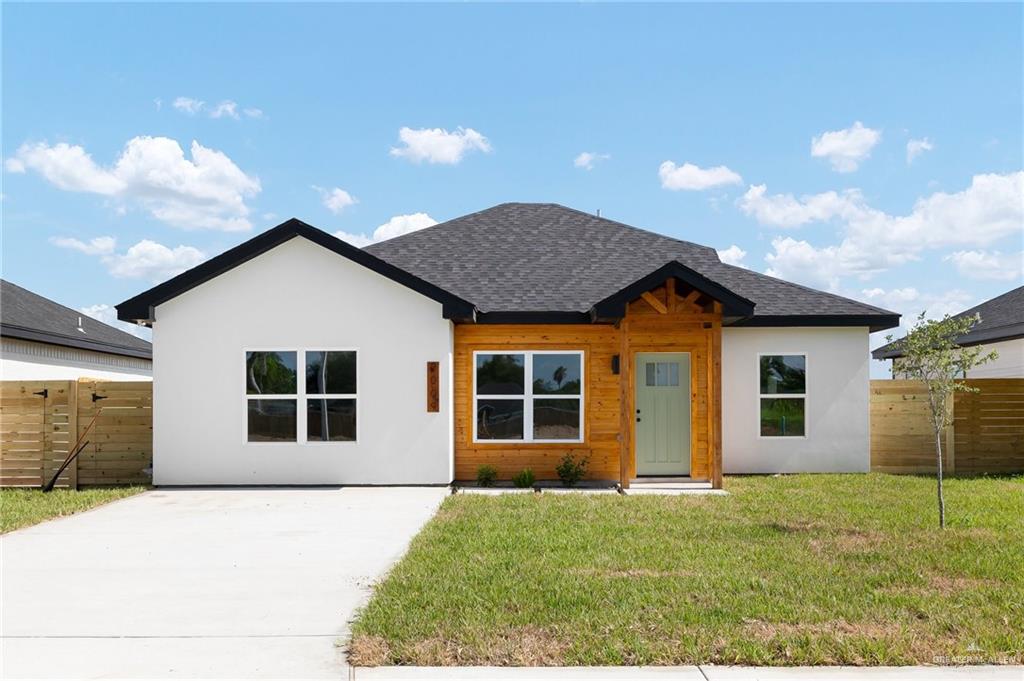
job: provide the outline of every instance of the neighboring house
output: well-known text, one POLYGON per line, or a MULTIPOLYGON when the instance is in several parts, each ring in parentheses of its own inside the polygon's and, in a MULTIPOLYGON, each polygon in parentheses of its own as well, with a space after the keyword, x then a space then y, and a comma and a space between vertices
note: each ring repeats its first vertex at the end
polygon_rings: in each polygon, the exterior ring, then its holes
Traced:
POLYGON ((553 204, 504 204, 359 250, 294 218, 118 306, 119 319, 154 325, 154 480, 156 484, 343 484, 443 483, 474 478, 480 464, 493 464, 504 479, 529 466, 539 478, 554 478, 554 468, 565 453, 589 457, 589 477, 628 482, 638 476, 687 476, 720 485, 722 472, 868 471, 869 333, 898 326, 898 314, 722 263, 716 251, 553 204))
MULTIPOLYGON (((960 346, 973 346, 982 345, 986 351, 997 351, 997 359, 970 370, 964 378, 1024 378, 1024 285, 969 309, 955 316, 960 318, 978 315, 981 320, 966 334, 956 340, 960 346)), ((902 356, 897 340, 873 351, 872 356, 877 360, 893 360, 893 377, 900 378, 899 363, 902 356)))
POLYGON ((152 380, 151 346, 148 342, 4 280, 0 280, 0 336, 3 342, 0 357, 0 379, 5 380, 67 380, 81 378, 94 378, 110 380, 152 380))

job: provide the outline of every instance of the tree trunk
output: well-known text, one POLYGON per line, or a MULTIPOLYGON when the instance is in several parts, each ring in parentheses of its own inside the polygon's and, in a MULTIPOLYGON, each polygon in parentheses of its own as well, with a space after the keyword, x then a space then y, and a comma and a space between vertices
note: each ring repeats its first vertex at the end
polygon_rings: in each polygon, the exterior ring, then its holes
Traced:
POLYGON ((939 515, 939 520, 940 528, 945 528, 945 515, 943 485, 943 469, 941 439, 941 431, 936 430, 937 475, 937 491, 939 515))

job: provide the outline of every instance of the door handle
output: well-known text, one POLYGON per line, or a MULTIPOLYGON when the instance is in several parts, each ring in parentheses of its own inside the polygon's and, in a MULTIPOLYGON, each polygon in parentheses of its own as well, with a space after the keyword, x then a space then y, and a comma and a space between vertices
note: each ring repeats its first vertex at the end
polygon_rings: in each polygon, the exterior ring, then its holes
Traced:
POLYGON ((639 416, 636 418, 636 422, 640 423, 642 419, 639 416))

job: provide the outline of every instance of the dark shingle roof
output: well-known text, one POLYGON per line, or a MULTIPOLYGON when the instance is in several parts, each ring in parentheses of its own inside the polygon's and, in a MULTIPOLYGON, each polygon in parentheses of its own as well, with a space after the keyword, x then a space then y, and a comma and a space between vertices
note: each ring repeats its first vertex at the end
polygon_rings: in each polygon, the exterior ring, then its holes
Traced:
MULTIPOLYGON (((1024 337, 1024 285, 982 303, 953 317, 961 318, 979 315, 980 320, 969 333, 956 340, 959 345, 967 346, 990 342, 995 342, 1024 337)), ((872 354, 875 359, 888 359, 902 356, 902 352, 898 349, 900 339, 874 350, 872 354)))
POLYGON ((481 312, 583 312, 674 259, 755 304, 754 317, 744 323, 800 324, 791 316, 837 317, 884 329, 897 324, 896 313, 722 263, 713 248, 672 238, 555 204, 506 203, 367 247, 366 251, 475 304, 481 312))
POLYGON ((149 342, 96 320, 80 312, 57 303, 7 281, 0 279, 0 335, 4 336, 108 353, 150 359, 152 355, 151 346, 149 342))

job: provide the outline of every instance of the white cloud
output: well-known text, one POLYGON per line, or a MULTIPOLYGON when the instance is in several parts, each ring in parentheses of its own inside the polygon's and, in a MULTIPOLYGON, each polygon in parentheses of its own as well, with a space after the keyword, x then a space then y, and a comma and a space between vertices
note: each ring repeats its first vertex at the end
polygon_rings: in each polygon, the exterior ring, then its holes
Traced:
POLYGON ((224 100, 211 109, 209 116, 216 119, 227 117, 238 120, 240 117, 237 111, 237 103, 230 100, 224 100))
POLYGON ((438 222, 426 213, 419 212, 411 214, 393 216, 385 223, 377 227, 371 236, 340 231, 334 232, 335 236, 357 247, 361 248, 371 244, 390 239, 435 225, 438 222))
POLYGON ((197 99, 181 96, 173 100, 172 105, 175 109, 189 115, 195 115, 205 108, 205 102, 197 99))
POLYGON ((737 206, 746 214, 755 218, 759 223, 779 227, 797 227, 813 221, 827 221, 837 217, 850 219, 863 212, 864 206, 863 198, 859 190, 854 189, 845 191, 841 194, 834 191, 804 196, 799 199, 790 194, 767 195, 766 185, 750 185, 748 190, 737 202, 737 206))
POLYGON ((919 314, 925 311, 926 319, 940 319, 946 315, 955 315, 969 308, 976 303, 974 296, 960 289, 952 289, 939 293, 921 292, 915 287, 905 287, 886 290, 881 288, 864 289, 859 292, 843 292, 849 297, 857 299, 872 305, 900 313, 901 321, 899 328, 883 332, 883 336, 889 334, 899 337, 913 326, 919 314))
POLYGON ((264 113, 261 109, 254 107, 248 107, 243 110, 243 112, 247 117, 256 119, 260 119, 264 117, 264 113))
POLYGON ((741 176, 725 166, 718 166, 704 169, 688 162, 678 167, 673 161, 665 161, 659 167, 659 176, 662 188, 674 191, 683 190, 703 190, 719 186, 743 183, 741 176))
POLYGON ((110 305, 104 304, 99 304, 80 308, 79 311, 92 318, 148 341, 151 341, 152 335, 152 330, 146 327, 122 321, 117 319, 116 308, 110 305))
POLYGON ((52 146, 45 143, 23 144, 6 164, 11 173, 33 169, 60 189, 97 194, 140 205, 160 221, 186 229, 212 229, 226 231, 242 231, 250 229, 246 199, 260 193, 261 187, 258 178, 246 174, 225 154, 192 141, 191 160, 187 159, 178 141, 164 137, 135 137, 127 143, 113 166, 104 168, 96 164, 81 146, 60 143, 52 146))
POLYGON ((916 157, 927 151, 935 149, 933 143, 927 137, 922 139, 912 139, 907 142, 906 149, 906 162, 908 165, 912 164, 916 157))
POLYGON ((964 277, 981 280, 1014 281, 1020 282, 1024 275, 1024 252, 1010 253, 1003 254, 999 251, 973 250, 955 251, 942 259, 953 262, 959 274, 964 277))
POLYGON ((731 245, 729 248, 716 251, 720 260, 727 264, 745 268, 748 266, 742 261, 748 253, 737 245, 731 245))
POLYGON ((391 148, 390 155, 405 158, 415 163, 426 161, 432 164, 458 164, 465 154, 471 151, 491 152, 491 146, 486 137, 471 128, 464 128, 460 126, 454 131, 438 128, 413 129, 403 126, 399 132, 400 141, 406 146, 391 148))
POLYGON ((98 256, 111 275, 117 278, 143 278, 156 282, 165 280, 197 265, 206 259, 206 255, 195 247, 180 245, 172 249, 151 240, 145 239, 128 248, 124 253, 116 253, 116 240, 112 237, 97 237, 86 243, 74 238, 55 237, 50 240, 55 246, 79 251, 88 255, 98 256))
POLYGON ((107 255, 113 253, 116 247, 116 238, 108 236, 92 238, 88 243, 86 243, 74 238, 62 237, 51 237, 50 242, 58 247, 76 250, 88 255, 107 255))
POLYGON ((871 151, 881 139, 881 131, 865 127, 860 121, 856 121, 850 128, 826 132, 812 138, 811 147, 811 156, 816 157, 823 157, 828 159, 835 171, 845 173, 857 170, 859 164, 870 156, 871 151))
POLYGON ((592 170, 596 163, 610 158, 610 154, 605 154, 594 152, 581 152, 574 160, 574 166, 578 168, 582 168, 586 170, 592 170))
MULTIPOLYGON (((956 193, 938 192, 918 200, 908 215, 894 216, 868 206, 859 194, 845 194, 830 209, 820 211, 821 220, 835 217, 843 219, 843 238, 839 244, 820 248, 791 238, 777 238, 772 241, 773 252, 765 257, 770 267, 769 274, 835 290, 842 276, 856 276, 864 280, 878 272, 919 258, 925 250, 961 246, 984 247, 1003 238, 1021 234, 1024 223, 1024 171, 1002 175, 976 175, 968 188, 956 193)), ((788 212, 752 211, 753 216, 764 218, 767 223, 797 224, 809 209, 809 201, 795 201, 788 212)))
POLYGON ((323 205, 336 215, 340 214, 348 207, 358 203, 358 200, 343 189, 337 187, 328 189, 314 185, 312 188, 318 192, 321 196, 323 205))

